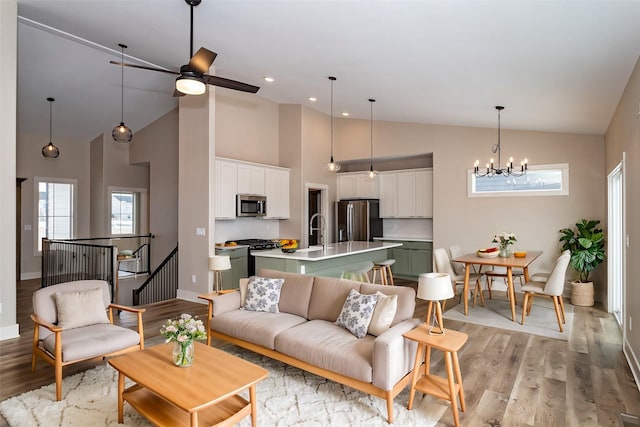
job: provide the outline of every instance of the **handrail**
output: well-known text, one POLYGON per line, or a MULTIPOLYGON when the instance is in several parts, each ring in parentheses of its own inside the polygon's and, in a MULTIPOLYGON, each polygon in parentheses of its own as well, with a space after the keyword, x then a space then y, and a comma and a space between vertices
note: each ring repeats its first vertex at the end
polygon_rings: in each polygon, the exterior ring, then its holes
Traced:
POLYGON ((177 296, 178 282, 178 246, 176 246, 139 288, 132 290, 133 301, 133 305, 147 304, 174 298, 177 296), (142 294, 146 290, 148 295, 142 294))

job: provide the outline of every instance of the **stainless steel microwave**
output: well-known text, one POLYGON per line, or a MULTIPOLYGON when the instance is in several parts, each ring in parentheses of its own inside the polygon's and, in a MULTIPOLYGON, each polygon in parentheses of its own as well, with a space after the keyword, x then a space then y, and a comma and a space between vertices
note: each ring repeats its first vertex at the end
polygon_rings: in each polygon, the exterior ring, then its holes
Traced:
POLYGON ((245 194, 237 194, 236 217, 254 217, 265 216, 267 207, 266 196, 245 194))

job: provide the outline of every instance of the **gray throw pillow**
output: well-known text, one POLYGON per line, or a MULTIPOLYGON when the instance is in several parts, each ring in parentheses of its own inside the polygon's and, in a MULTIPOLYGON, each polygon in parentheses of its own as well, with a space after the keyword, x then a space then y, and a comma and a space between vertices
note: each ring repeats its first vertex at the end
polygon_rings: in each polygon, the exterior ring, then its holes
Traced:
POLYGON ((255 276, 250 279, 247 289, 246 298, 243 308, 244 310, 277 313, 279 312, 278 305, 282 286, 284 282, 283 278, 273 279, 255 276))
POLYGON ((351 289, 345 301, 340 314, 337 319, 336 324, 345 328, 358 338, 366 336, 367 332, 378 298, 376 294, 370 295, 360 294, 357 290, 351 289))
POLYGON ((56 292, 55 297, 57 312, 58 326, 64 329, 70 329, 97 324, 110 323, 106 313, 105 305, 103 297, 103 290, 100 288, 84 291, 56 292))

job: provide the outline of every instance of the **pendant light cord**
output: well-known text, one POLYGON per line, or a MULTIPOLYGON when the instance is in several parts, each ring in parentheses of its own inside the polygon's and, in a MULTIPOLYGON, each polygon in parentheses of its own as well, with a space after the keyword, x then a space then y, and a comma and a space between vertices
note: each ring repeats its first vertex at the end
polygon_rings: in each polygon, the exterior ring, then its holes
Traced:
POLYGON ((371 118, 370 123, 370 171, 373 171, 373 166, 372 162, 373 156, 373 104, 375 101, 375 99, 369 99, 370 105, 371 114, 370 115, 371 118))
POLYGON ((336 79, 336 77, 330 76, 329 78, 331 82, 330 103, 330 129, 331 151, 331 156, 330 160, 332 164, 333 162, 333 88, 334 82, 336 79))
POLYGON ((118 44, 121 48, 121 123, 124 123, 124 108, 123 89, 124 81, 123 77, 124 71, 124 66, 123 51, 127 46, 123 44, 118 44))
POLYGON ((50 139, 49 143, 52 143, 52 104, 54 100, 53 98, 48 98, 48 100, 50 103, 50 139))

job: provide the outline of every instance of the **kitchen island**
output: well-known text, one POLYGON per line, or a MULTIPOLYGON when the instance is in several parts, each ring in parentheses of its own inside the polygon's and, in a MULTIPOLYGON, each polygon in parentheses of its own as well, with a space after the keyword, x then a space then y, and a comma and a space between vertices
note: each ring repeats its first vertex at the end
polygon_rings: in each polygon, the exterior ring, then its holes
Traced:
POLYGON ((253 251, 252 254, 255 258, 257 272, 264 268, 288 272, 329 277, 340 277, 344 271, 351 271, 358 265, 368 261, 381 261, 389 258, 389 250, 403 245, 399 242, 377 242, 355 241, 353 242, 329 243, 324 250, 321 246, 314 246, 309 248, 299 249, 293 253, 284 253, 279 249, 263 251, 253 251))

